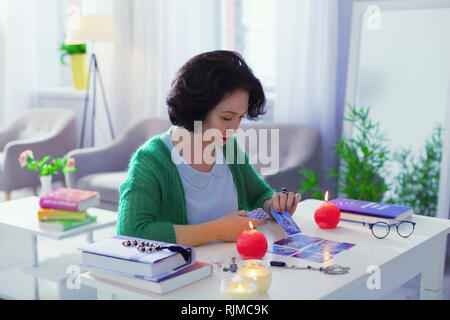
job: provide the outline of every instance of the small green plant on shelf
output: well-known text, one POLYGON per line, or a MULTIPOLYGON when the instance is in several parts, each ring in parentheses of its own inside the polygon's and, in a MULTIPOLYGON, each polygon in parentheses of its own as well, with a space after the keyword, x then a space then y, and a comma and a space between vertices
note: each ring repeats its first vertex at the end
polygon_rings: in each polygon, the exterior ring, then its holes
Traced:
POLYGON ((86 52, 86 44, 67 45, 63 43, 60 48, 60 50, 62 53, 60 59, 61 63, 64 65, 70 65, 64 61, 66 60, 64 60, 67 55, 78 54, 85 54, 86 52))

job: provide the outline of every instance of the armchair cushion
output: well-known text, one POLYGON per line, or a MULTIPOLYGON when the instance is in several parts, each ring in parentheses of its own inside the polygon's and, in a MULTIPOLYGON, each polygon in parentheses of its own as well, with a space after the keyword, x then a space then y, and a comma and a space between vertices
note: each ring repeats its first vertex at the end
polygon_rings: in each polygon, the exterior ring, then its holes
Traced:
POLYGON ((104 201, 108 202, 117 203, 119 202, 119 188, 122 183, 126 180, 128 174, 127 171, 121 171, 117 172, 107 172, 87 175, 78 180, 77 183, 76 188, 80 189, 98 191, 102 202, 104 201))

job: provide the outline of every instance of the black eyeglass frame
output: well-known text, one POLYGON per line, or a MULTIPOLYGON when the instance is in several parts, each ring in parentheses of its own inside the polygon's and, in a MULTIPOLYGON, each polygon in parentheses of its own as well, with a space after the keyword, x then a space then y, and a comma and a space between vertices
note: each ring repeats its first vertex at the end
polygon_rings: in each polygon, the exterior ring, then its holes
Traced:
POLYGON ((407 238, 413 234, 415 230, 416 222, 405 220, 395 220, 399 223, 391 224, 389 224, 385 222, 367 223, 363 222, 364 226, 368 225, 371 231, 375 238, 379 239, 383 239, 389 235, 391 227, 396 226, 397 233, 403 238, 407 238), (373 226, 377 224, 382 224, 387 226, 388 230, 385 236, 381 237, 377 236, 374 232, 373 230, 373 226), (399 232, 398 228, 401 223, 409 223, 413 225, 412 231, 409 235, 405 236, 404 236, 399 232))

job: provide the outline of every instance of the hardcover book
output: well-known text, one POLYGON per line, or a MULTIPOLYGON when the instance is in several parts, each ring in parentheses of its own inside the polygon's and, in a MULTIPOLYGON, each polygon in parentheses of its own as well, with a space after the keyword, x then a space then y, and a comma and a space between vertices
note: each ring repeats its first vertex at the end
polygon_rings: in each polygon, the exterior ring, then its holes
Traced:
POLYGON ((365 216, 381 219, 390 220, 402 220, 407 219, 411 217, 413 213, 413 208, 406 206, 402 206, 393 204, 383 203, 341 198, 337 198, 329 201, 335 204, 340 209, 341 213, 341 219, 346 219, 346 215, 349 214, 348 216, 349 220, 354 219, 365 216))
POLYGON ((82 221, 74 220, 68 220, 62 221, 64 220, 48 221, 40 221, 38 226, 42 229, 62 232, 60 231, 65 231, 86 225, 94 222, 98 219, 97 218, 96 216, 92 216, 86 215, 86 219, 82 221))
POLYGON ((137 276, 144 277, 149 280, 157 281, 166 277, 174 273, 195 263, 195 252, 192 247, 178 245, 185 249, 190 248, 191 252, 191 257, 190 261, 186 262, 185 258, 179 253, 165 249, 153 252, 139 252, 135 246, 123 246, 122 242, 126 240, 146 241, 150 241, 162 246, 170 246, 174 244, 120 235, 117 235, 110 238, 86 245, 78 249, 82 251, 82 267, 101 270, 121 274, 126 274, 130 276, 137 276))
POLYGON ((40 208, 38 211, 38 218, 40 221, 63 220, 67 220, 82 221, 86 219, 86 213, 85 211, 81 212, 76 211, 72 211, 57 209, 44 208, 40 208))
POLYGON ((63 188, 57 188, 43 195, 40 199, 40 204, 41 208, 46 208, 59 209, 73 211, 84 211, 88 208, 99 204, 99 193, 94 191, 81 190, 77 189, 63 188))
POLYGON ((160 294, 164 294, 209 276, 212 274, 212 265, 198 261, 196 263, 185 268, 167 277, 163 278, 158 281, 153 281, 149 280, 144 277, 134 276, 130 276, 126 274, 115 273, 94 269, 89 269, 89 274, 94 278, 128 289, 141 292, 145 294, 153 293, 160 294))

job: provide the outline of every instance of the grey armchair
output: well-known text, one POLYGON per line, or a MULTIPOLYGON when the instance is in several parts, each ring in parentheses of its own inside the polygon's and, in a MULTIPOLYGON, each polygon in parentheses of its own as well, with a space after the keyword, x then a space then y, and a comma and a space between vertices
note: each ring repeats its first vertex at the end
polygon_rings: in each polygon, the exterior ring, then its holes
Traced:
MULTIPOLYGON (((257 159, 257 163, 252 163, 255 169, 267 182, 273 188, 278 191, 283 187, 287 187, 289 191, 295 192, 299 190, 302 177, 298 170, 302 164, 309 169, 320 172, 322 158, 321 147, 321 137, 319 131, 315 128, 304 125, 262 122, 249 122, 239 125, 244 131, 250 128, 255 128, 259 137, 260 129, 267 130, 266 136, 268 144, 267 151, 265 155, 271 159, 270 165, 262 163, 262 159, 257 152, 261 152, 259 144, 257 150, 253 150, 249 148, 248 143, 241 145, 245 150, 249 156, 250 160, 257 159), (276 129, 279 133, 279 138, 277 150, 271 150, 270 131, 276 129), (277 166, 275 160, 278 153, 279 162, 277 166)), ((261 132, 264 137, 265 132, 261 132)))
MULTIPOLYGON (((101 200, 101 207, 116 211, 119 200, 119 187, 127 176, 127 170, 130 158, 137 148, 154 135, 167 130, 171 125, 170 120, 163 118, 147 118, 131 126, 113 142, 107 146, 73 150, 68 154, 75 159, 77 171, 73 173, 66 173, 67 187, 99 191, 101 200)), ((293 191, 297 191, 300 187, 301 176, 297 169, 303 164, 311 169, 319 170, 321 158, 320 136, 319 131, 311 127, 298 125, 252 122, 250 123, 242 123, 240 127, 245 130, 249 128, 264 129, 279 129, 279 171, 273 175, 263 174, 267 166, 255 162, 254 167, 266 180, 271 186, 277 190, 284 186, 293 191)), ((254 150, 249 150, 248 145, 243 145, 252 160, 254 150)), ((270 148, 267 155, 271 155, 270 148)))
MULTIPOLYGON (((18 118, 6 126, 0 129, 0 190, 6 192, 6 199, 9 200, 11 196, 11 191, 26 187, 36 187, 40 185, 38 174, 20 167, 18 160, 19 156, 23 151, 28 149, 32 150, 35 158, 40 159, 47 155, 54 157, 61 157, 76 147, 76 121, 75 112, 66 110, 53 108, 30 109, 18 116, 18 118)), ((60 173, 54 176, 53 181, 64 181, 64 175, 60 173)))
POLYGON ((126 178, 129 161, 132 155, 138 148, 141 145, 151 137, 166 130, 172 125, 168 119, 160 118, 146 118, 131 126, 111 143, 105 146, 72 150, 68 155, 74 158, 77 169, 76 172, 66 174, 66 181, 69 188, 74 188, 97 191, 100 193, 101 207, 115 210, 119 199, 119 188, 121 184, 126 178))

